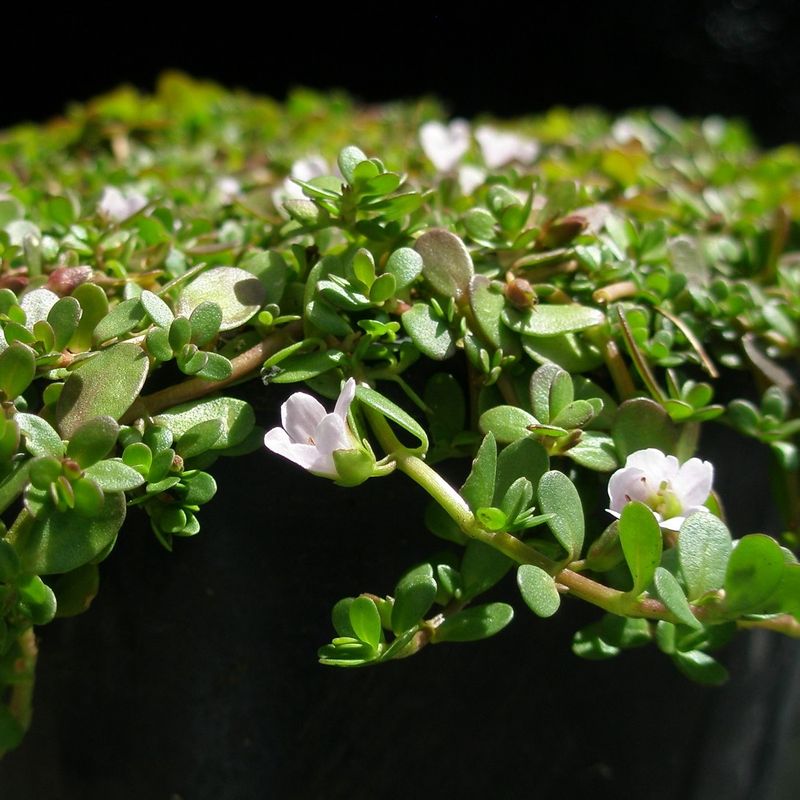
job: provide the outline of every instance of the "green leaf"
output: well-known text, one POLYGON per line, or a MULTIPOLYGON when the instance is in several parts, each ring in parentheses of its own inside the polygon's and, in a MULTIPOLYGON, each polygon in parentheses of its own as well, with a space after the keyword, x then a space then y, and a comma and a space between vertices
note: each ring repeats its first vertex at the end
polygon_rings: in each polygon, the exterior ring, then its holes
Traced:
POLYGON ((57 610, 56 617, 61 618, 76 616, 88 610, 99 589, 99 570, 96 564, 87 564, 79 568, 64 574, 55 579, 52 586, 57 602, 57 610))
POLYGON ((331 349, 331 350, 320 351, 289 356, 272 369, 278 370, 275 375, 268 373, 268 382, 280 384, 305 381, 327 372, 340 365, 347 359, 343 351, 331 349))
POLYGON ((106 459, 93 464, 85 470, 86 477, 91 478, 103 492, 121 492, 130 491, 142 485, 145 481, 143 476, 135 469, 116 459, 106 459))
POLYGON ((514 614, 513 609, 510 605, 503 603, 491 603, 484 605, 471 607, 447 618, 434 632, 433 641, 437 643, 448 641, 453 642, 461 642, 476 641, 487 638, 497 634, 511 622, 514 614))
POLYGON ((34 351, 30 347, 16 340, 0 353, 0 392, 4 393, 6 399, 12 400, 21 395, 34 379, 36 368, 34 351))
POLYGON ((342 599, 335 604, 331 613, 331 618, 333 626, 339 637, 347 637, 356 638, 356 635, 350 622, 349 611, 352 604, 355 598, 349 597, 342 599))
POLYGON ((555 581, 552 576, 542 569, 534 565, 524 564, 517 569, 517 583, 524 601, 536 615, 545 618, 549 617, 556 613, 560 605, 560 595, 556 587, 555 581))
POLYGON ((379 611, 373 600, 369 597, 361 596, 354 599, 349 608, 349 619, 353 630, 358 639, 370 645, 373 649, 377 649, 381 639, 381 623, 379 611))
MULTIPOLYGON (((204 346, 215 338, 220 330, 223 320, 222 310, 217 302, 203 301, 193 309, 189 318, 189 322, 191 329, 191 336, 188 340, 200 347, 204 346)), ((180 336, 180 333, 176 332, 176 336, 180 336)), ((182 346, 188 342, 182 342, 182 346)))
POLYGON ((191 458, 201 454, 213 448, 219 440, 223 432, 224 424, 222 420, 215 418, 202 421, 191 427, 176 440, 175 451, 185 459, 191 458))
POLYGON ((582 549, 584 537, 584 515, 580 497, 576 488, 566 475, 558 471, 553 470, 544 474, 539 482, 538 489, 539 508, 542 513, 555 515, 547 523, 556 539, 566 551, 570 560, 578 558, 582 549))
POLYGON ((533 487, 530 480, 525 477, 519 477, 508 489, 501 499, 499 507, 509 519, 512 523, 523 512, 530 507, 533 496, 533 487))
POLYGON ((405 575, 398 583, 395 589, 395 598, 391 616, 391 627, 395 634, 401 633, 415 626, 427 613, 433 604, 437 591, 437 584, 433 577, 433 571, 430 564, 424 564, 405 575))
POLYGON ((575 400, 562 409, 551 421, 551 425, 555 427, 560 427, 569 430, 582 428, 590 422, 595 416, 595 412, 594 405, 586 400, 575 400))
POLYGON ((538 424, 538 420, 530 414, 517 406, 501 405, 491 408, 482 414, 479 421, 479 428, 485 433, 493 433, 498 443, 505 444, 515 442, 524 437, 531 437, 529 426, 538 424))
POLYGON ((67 346, 77 330, 82 313, 80 303, 73 297, 61 297, 53 306, 48 313, 47 320, 51 327, 55 336, 53 349, 60 352, 67 346))
POLYGON ((405 330, 419 350, 425 355, 434 360, 443 360, 451 357, 455 352, 455 340, 445 321, 437 315, 429 304, 420 302, 414 304, 411 309, 402 314, 401 321, 405 330))
POLYGON ((337 161, 340 172, 347 182, 352 185, 355 180, 355 171, 357 166, 361 163, 368 160, 367 156, 356 146, 351 145, 342 149, 339 154, 337 161))
POLYGON ((25 439, 25 447, 33 456, 50 456, 61 458, 64 454, 64 444, 59 435, 46 420, 36 415, 18 412, 13 417, 25 439))
POLYGON ((662 547, 662 534, 658 523, 651 509, 641 502, 633 501, 625 505, 619 520, 618 531, 625 559, 633 579, 632 595, 637 596, 645 590, 652 580, 661 559, 662 547))
POLYGON ((185 472, 182 479, 186 487, 186 492, 183 497, 183 502, 187 505, 194 505, 198 506, 203 505, 211 500, 217 492, 217 486, 215 480, 210 474, 200 471, 191 475, 185 472))
POLYGON ((508 526, 509 522, 509 517, 503 510, 493 507, 481 507, 475 510, 475 515, 477 519, 484 528, 490 531, 497 531, 502 530, 508 526))
POLYGON ((227 380, 232 374, 233 369, 232 362, 227 358, 221 354, 213 352, 208 352, 205 365, 195 373, 196 377, 211 381, 218 382, 227 380))
POLYGON ((703 685, 717 686, 726 682, 729 676, 728 670, 707 653, 697 650, 686 652, 675 651, 672 659, 680 671, 692 680, 703 685))
POLYGON ((193 427, 201 422, 217 419, 223 423, 222 433, 214 446, 215 450, 226 449, 242 442, 249 434, 255 423, 255 417, 252 407, 244 401, 228 397, 217 397, 217 398, 198 400, 176 406, 152 419, 155 424, 167 427, 177 441, 193 427))
POLYGON ((109 453, 116 443, 119 432, 119 425, 111 416, 98 416, 87 420, 74 431, 67 446, 66 455, 73 459, 84 469, 101 460, 109 453))
POLYGON ((628 455, 641 449, 655 448, 665 453, 674 453, 678 441, 679 431, 665 410, 656 402, 647 398, 636 398, 620 404, 612 429, 612 435, 621 459, 624 462, 628 455))
POLYGON ((93 517, 99 514, 104 502, 104 494, 102 490, 95 481, 88 477, 82 477, 72 482, 72 489, 74 496, 75 506, 75 510, 87 517, 93 517))
POLYGON ((464 551, 460 570, 463 582, 465 599, 470 599, 486 591, 502 579, 511 567, 513 562, 506 556, 499 551, 485 543, 472 539, 467 545, 464 551))
POLYGON ((412 284, 421 273, 423 268, 422 256, 412 248, 404 247, 393 252, 387 261, 385 267, 385 272, 395 278, 396 290, 401 290, 412 284))
POLYGON ((500 322, 501 313, 505 307, 505 297, 502 291, 502 285, 498 283, 492 283, 485 275, 477 274, 471 280, 469 290, 470 304, 479 333, 492 345, 496 348, 503 348, 504 352, 511 350, 518 352, 519 348, 514 338, 500 322))
POLYGON ((683 624, 697 630, 702 629, 702 625, 692 612, 685 594, 678 581, 671 572, 660 566, 655 570, 654 582, 655 589, 658 596, 667 608, 683 624))
POLYGON ((73 290, 71 297, 79 302, 81 314, 77 328, 70 341, 68 347, 73 352, 84 352, 91 349, 93 332, 99 322, 105 318, 108 310, 108 299, 102 288, 96 284, 87 282, 80 285, 73 290))
POLYGON ((133 442, 126 446, 122 454, 122 462, 135 469, 146 478, 149 473, 153 458, 151 448, 143 442, 133 442))
MULTIPOLYGON (((168 336, 170 346, 173 352, 181 352, 190 342, 193 331, 190 320, 184 317, 177 317, 170 326, 168 336)), ((212 309, 213 305, 219 308, 216 303, 201 303, 197 308, 201 309, 201 313, 204 317, 206 312, 210 315, 215 313, 212 309)), ((218 328, 218 321, 215 324, 215 335, 218 328)), ((221 320, 221 311, 218 318, 221 320)), ((203 333, 208 332, 204 328, 203 333)))
POLYGON ((427 451, 429 444, 427 435, 424 430, 414 418, 387 398, 376 391, 364 385, 358 385, 356 391, 356 399, 368 407, 378 412, 420 440, 419 452, 427 451))
POLYGON ((567 451, 566 455, 581 466, 600 472, 611 472, 619 467, 614 440, 608 435, 604 433, 591 431, 584 431, 579 442, 567 451))
POLYGON ((594 369, 603 363, 603 357, 598 348, 583 339, 577 334, 568 333, 560 336, 546 337, 522 336, 522 348, 531 359, 539 364, 554 363, 573 375, 594 369))
POLYGON ((113 308, 101 319, 97 323, 92 333, 93 343, 100 344, 112 339, 121 337, 141 324, 144 316, 144 310, 138 297, 124 300, 113 308))
POLYGON ((415 248, 423 261, 423 274, 435 291, 445 297, 459 299, 467 293, 474 271, 472 260, 467 249, 459 237, 444 228, 433 228, 425 232, 416 240, 415 248))
POLYGON ((460 493, 474 512, 479 508, 491 506, 494 493, 497 459, 497 452, 496 443, 493 435, 489 433, 484 438, 473 461, 471 471, 460 491, 460 493))
POLYGON ((624 560, 624 556, 619 539, 618 520, 614 520, 590 546, 586 558, 587 567, 593 571, 604 572, 612 569, 624 560))
POLYGON ((163 328, 168 328, 174 319, 174 315, 168 305, 157 295, 145 289, 142 292, 139 299, 146 313, 155 324, 163 328))
POLYGON ((59 429, 65 438, 70 439, 78 428, 86 421, 94 417, 107 415, 116 420, 120 419, 139 395, 148 373, 149 363, 146 355, 138 344, 122 342, 98 353, 71 372, 60 395, 56 409, 56 418, 59 429), (110 375, 114 376, 113 380, 108 379, 110 375))
POLYGON ((575 304, 563 305, 546 305, 540 304, 529 310, 521 311, 511 308, 505 309, 502 315, 503 322, 510 328, 524 336, 537 337, 552 337, 583 330, 604 323, 606 319, 604 312, 598 309, 575 304))
POLYGON ((497 464, 495 490, 492 505, 499 505, 512 485, 521 477, 528 479, 533 487, 537 487, 542 475, 549 469, 549 459, 543 446, 535 440, 529 437, 520 439, 504 448, 499 454, 497 464))
POLYGON ((46 517, 34 520, 32 526, 21 531, 16 544, 23 570, 32 574, 47 574, 68 572, 90 562, 112 545, 125 517, 125 499, 122 493, 107 494, 100 514, 93 518, 88 518, 72 510, 62 511, 53 510, 46 517))
POLYGON ((707 592, 722 588, 725 581, 727 567, 732 548, 731 536, 725 524, 711 513, 697 512, 688 517, 681 526, 677 545, 678 561, 687 589, 687 596, 690 601, 698 598, 707 592))
POLYGON ((724 583, 726 609, 737 614, 748 613, 756 613, 765 610, 766 604, 781 583, 785 567, 784 555, 778 543, 770 537, 762 534, 752 534, 742 538, 733 549, 728 562, 724 583))
POLYGON ((148 353, 158 362, 165 362, 171 360, 173 356, 173 351, 170 345, 168 332, 164 329, 159 327, 154 327, 146 333, 145 344, 148 353))
POLYGON ((544 424, 550 424, 560 413, 564 409, 572 403, 574 396, 572 380, 569 374, 557 365, 551 363, 540 366, 532 375, 530 382, 530 395, 532 411, 536 418, 544 424))
POLYGON ((5 704, 0 704, 0 751, 5 752, 15 749, 22 741, 25 734, 25 730, 18 720, 12 714, 5 704))
POLYGON ((243 325, 256 314, 265 301, 265 290, 261 281, 248 271, 234 267, 223 266, 213 268, 202 273, 183 288, 177 300, 175 310, 177 316, 190 317, 195 308, 204 302, 216 302, 222 311, 222 321, 218 330, 227 331, 243 325))
POLYGON ((23 579, 17 582, 17 589, 21 601, 26 608, 34 625, 43 625, 51 622, 56 613, 56 598, 51 588, 41 580, 38 576, 34 575, 23 579))
POLYGON ((394 277, 390 274, 386 273, 378 277, 373 283, 370 288, 369 295, 370 302, 374 304, 381 304, 392 298, 395 294, 396 290, 396 282, 394 277))
POLYGON ((282 299, 287 282, 288 268, 286 262, 281 254, 275 251, 263 251, 254 253, 242 261, 239 266, 259 279, 265 290, 264 302, 279 304, 282 299))

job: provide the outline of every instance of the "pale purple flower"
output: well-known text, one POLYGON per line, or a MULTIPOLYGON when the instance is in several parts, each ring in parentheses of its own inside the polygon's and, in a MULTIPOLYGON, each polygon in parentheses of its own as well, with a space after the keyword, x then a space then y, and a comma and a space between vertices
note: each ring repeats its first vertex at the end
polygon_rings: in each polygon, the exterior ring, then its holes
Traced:
POLYGON ((273 203, 282 215, 288 218, 289 214, 284 211, 283 203, 287 200, 302 199, 306 198, 302 187, 295 183, 294 179, 307 182, 315 178, 334 174, 325 159, 318 155, 310 155, 294 162, 291 168, 289 177, 285 178, 281 186, 273 191, 272 196, 273 203))
POLYGON ((703 505, 710 495, 713 479, 713 467, 711 463, 693 457, 681 465, 675 456, 667 455, 655 448, 649 448, 629 454, 624 468, 617 470, 611 477, 608 487, 610 506, 607 510, 614 516, 619 517, 625 505, 633 500, 643 502, 652 509, 662 528, 678 531, 686 517, 696 512, 708 512, 707 508, 703 505))
POLYGON ((333 414, 328 412, 314 396, 301 392, 293 393, 281 407, 282 427, 273 428, 266 433, 264 441, 267 448, 288 459, 314 474, 334 479, 340 478, 333 459, 334 451, 358 449, 359 444, 347 421, 348 410, 355 395, 356 381, 351 377, 345 384, 337 400, 333 414))
POLYGON ((532 163, 538 155, 540 150, 539 144, 536 140, 508 131, 499 130, 490 126, 485 125, 477 128, 475 132, 475 137, 479 144, 484 161, 489 169, 497 169, 513 162, 518 162, 526 165, 532 163))
POLYGON ((458 181, 462 194, 466 196, 470 196, 479 187, 486 181, 486 173, 478 167, 467 164, 459 167, 458 172, 458 181))
POLYGON ((105 217, 116 222, 120 222, 135 214, 147 205, 148 201, 146 197, 140 193, 133 190, 122 191, 118 188, 113 186, 106 186, 98 204, 98 212, 105 217))
POLYGON ((241 184, 236 178, 229 176, 223 176, 217 180, 215 186, 220 202, 224 205, 229 205, 235 202, 241 196, 241 184))
POLYGON ((421 146, 426 156, 440 172, 448 172, 453 169, 468 150, 471 143, 469 122, 462 119, 454 119, 447 125, 437 121, 430 121, 423 124, 419 130, 419 138, 421 146))

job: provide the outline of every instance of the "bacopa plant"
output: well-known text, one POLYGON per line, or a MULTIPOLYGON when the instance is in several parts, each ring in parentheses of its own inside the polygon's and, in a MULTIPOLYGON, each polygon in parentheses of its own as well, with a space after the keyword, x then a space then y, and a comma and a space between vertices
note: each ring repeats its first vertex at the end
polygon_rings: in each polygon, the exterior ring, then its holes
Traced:
POLYGON ((399 472, 421 488, 418 520, 449 545, 448 554, 397 569, 396 586, 353 586, 353 597, 332 599, 333 638, 318 651, 323 664, 355 668, 410 656, 426 646, 488 638, 512 622, 513 608, 481 597, 501 580, 517 581, 522 611, 546 618, 576 599, 598 607, 597 621, 574 634, 574 653, 594 660, 653 644, 691 679, 716 685, 727 673, 711 653, 741 628, 761 628, 800 637, 797 369, 800 334, 800 152, 792 147, 760 153, 741 124, 716 118, 690 122, 660 111, 611 120, 600 112, 555 112, 510 123, 450 121, 429 103, 361 109, 344 98, 297 92, 283 105, 169 74, 150 97, 125 88, 78 107, 51 125, 20 127, 0 135, 0 750, 16 747, 30 723, 37 626, 86 611, 98 591, 99 575, 127 514, 146 515, 154 536, 169 551, 200 531, 203 507, 216 493, 213 472, 233 456, 259 449, 269 469, 304 469, 349 488, 399 472), (782 529, 766 532, 738 531, 714 485, 714 465, 697 451, 700 427, 723 425, 733 440, 769 451, 782 529), (273 385, 303 384, 260 428, 251 407, 227 388, 248 378, 267 396, 286 396, 273 385), (436 468, 440 461, 471 459, 466 482, 453 487, 436 468))

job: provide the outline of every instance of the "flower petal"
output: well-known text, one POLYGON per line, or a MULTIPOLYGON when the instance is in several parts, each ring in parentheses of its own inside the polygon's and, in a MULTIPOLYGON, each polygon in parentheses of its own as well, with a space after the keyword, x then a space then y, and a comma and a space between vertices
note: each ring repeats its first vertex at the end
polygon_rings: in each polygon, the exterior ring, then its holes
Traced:
POLYGON ((626 460, 625 467, 636 467, 644 471, 650 483, 657 489, 660 483, 665 480, 670 481, 679 473, 679 461, 673 456, 667 455, 655 448, 648 448, 631 453, 626 460))
MULTIPOLYGON (((356 444, 345 420, 335 414, 328 414, 318 426, 315 433, 316 446, 320 453, 330 456, 335 450, 355 448, 356 444)), ((332 458, 329 463, 333 464, 332 458)))
POLYGON ((437 121, 431 121, 422 125, 419 130, 419 137, 424 153, 439 171, 446 172, 452 169, 469 148, 470 144, 470 126, 465 120, 455 119, 447 126, 437 121))
POLYGON ((265 434, 264 441, 265 446, 273 452, 292 461, 305 469, 311 469, 318 459, 318 449, 312 445, 294 443, 283 428, 276 427, 270 430, 265 434))
POLYGON ((293 442, 304 444, 314 444, 314 437, 316 429, 326 415, 326 411, 320 402, 310 395, 300 392, 291 395, 281 407, 281 417, 283 426, 293 442))
POLYGON ((701 506, 707 499, 710 493, 713 481, 713 465, 709 462, 692 457, 681 466, 677 475, 672 481, 672 489, 679 499, 685 511, 690 507, 701 506))
POLYGON ((356 386, 356 380, 352 377, 347 380, 342 389, 335 405, 334 414, 345 420, 350 406, 355 396, 356 386))
POLYGON ((652 496, 657 490, 657 485, 650 482, 644 470, 634 467, 625 467, 615 472, 609 481, 608 489, 610 501, 610 511, 619 513, 625 505, 632 500, 638 500, 644 502, 652 496))
POLYGON ((674 531, 679 531, 681 526, 687 517, 684 516, 679 516, 664 520, 659 522, 659 526, 663 529, 674 531))

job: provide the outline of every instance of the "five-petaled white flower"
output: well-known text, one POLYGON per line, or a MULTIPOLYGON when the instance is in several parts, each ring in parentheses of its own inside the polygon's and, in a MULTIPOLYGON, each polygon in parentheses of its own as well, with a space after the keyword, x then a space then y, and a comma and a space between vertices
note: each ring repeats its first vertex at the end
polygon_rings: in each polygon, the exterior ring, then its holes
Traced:
POLYGON ((437 121, 430 121, 423 124, 419 130, 419 140, 424 152, 427 157, 440 172, 448 172, 454 168, 469 148, 471 143, 469 123, 462 119, 454 119, 447 125, 437 121))
POLYGON ((266 433, 264 440, 266 447, 316 475, 336 479, 340 477, 334 462, 333 453, 342 450, 354 450, 359 448, 359 442, 347 423, 347 414, 355 395, 356 381, 351 377, 344 385, 336 403, 334 413, 327 413, 321 403, 311 395, 301 392, 293 393, 281 407, 282 427, 273 428, 266 433))
POLYGON ((540 150, 538 142, 534 139, 522 136, 513 132, 500 130, 487 125, 477 127, 475 137, 479 144, 484 161, 490 169, 500 168, 515 161, 526 165, 532 163, 538 155, 540 150))
POLYGON ((116 222, 121 222, 139 211, 147 205, 148 201, 146 197, 140 193, 129 189, 123 193, 119 188, 112 186, 106 186, 98 205, 98 212, 107 218, 116 222))
POLYGON ((713 467, 711 463, 693 457, 681 465, 675 456, 667 455, 655 448, 649 448, 629 454, 624 468, 617 470, 609 480, 610 513, 619 518, 625 505, 633 500, 643 502, 653 510, 662 528, 677 531, 687 516, 693 513, 709 511, 703 504, 709 497, 713 480, 713 467))

